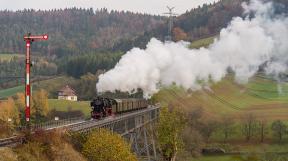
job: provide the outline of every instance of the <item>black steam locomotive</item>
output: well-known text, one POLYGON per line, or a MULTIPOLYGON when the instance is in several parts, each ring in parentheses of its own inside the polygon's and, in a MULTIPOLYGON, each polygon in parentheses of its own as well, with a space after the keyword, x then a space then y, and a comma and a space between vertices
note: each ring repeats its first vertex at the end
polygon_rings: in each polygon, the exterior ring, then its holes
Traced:
POLYGON ((119 114, 132 111, 143 109, 148 107, 148 101, 144 99, 128 98, 130 99, 115 99, 98 97, 94 99, 90 104, 92 108, 91 114, 91 118, 95 119, 99 119, 102 118, 116 114, 119 114))

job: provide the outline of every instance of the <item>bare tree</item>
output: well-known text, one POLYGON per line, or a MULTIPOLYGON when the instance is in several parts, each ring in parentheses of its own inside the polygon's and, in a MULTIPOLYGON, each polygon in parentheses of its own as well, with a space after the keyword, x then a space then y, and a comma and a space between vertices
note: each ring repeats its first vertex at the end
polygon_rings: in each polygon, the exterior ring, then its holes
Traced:
POLYGON ((182 137, 184 145, 184 150, 189 153, 190 156, 197 157, 201 155, 201 151, 205 144, 202 136, 198 131, 197 129, 192 128, 188 126, 187 126, 182 133, 182 137))
POLYGON ((199 124, 200 120, 203 115, 203 109, 202 107, 198 107, 194 109, 190 112, 189 111, 187 115, 187 119, 189 126, 190 126, 194 128, 198 128, 197 127, 199 124))
POLYGON ((221 122, 221 131, 223 132, 224 138, 225 143, 229 137, 234 133, 235 127, 234 129, 235 122, 233 118, 227 116, 223 116, 221 122))
POLYGON ((219 122, 216 120, 208 120, 206 121, 201 123, 200 128, 201 129, 199 129, 202 135, 206 140, 208 143, 209 141, 209 140, 212 135, 219 127, 219 122))
POLYGON ((283 135, 285 134, 287 129, 287 125, 283 123, 285 122, 281 121, 282 120, 276 120, 278 121, 274 121, 272 124, 272 127, 271 127, 273 131, 275 136, 279 138, 278 139, 279 142, 282 141, 283 135))
POLYGON ((257 128, 257 122, 255 118, 255 115, 251 113, 249 114, 245 114, 243 118, 243 122, 242 131, 246 139, 246 141, 250 141, 253 135, 255 135, 255 132, 257 128))
POLYGON ((260 137, 260 141, 263 143, 265 139, 266 133, 267 135, 269 130, 268 129, 267 121, 265 120, 259 120, 258 122, 259 126, 258 130, 259 128, 260 137))

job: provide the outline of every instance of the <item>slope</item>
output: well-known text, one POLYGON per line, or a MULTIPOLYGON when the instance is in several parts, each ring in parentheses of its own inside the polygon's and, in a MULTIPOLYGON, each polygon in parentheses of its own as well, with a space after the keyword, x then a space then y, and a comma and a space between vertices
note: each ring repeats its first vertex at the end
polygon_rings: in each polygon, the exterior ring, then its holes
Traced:
POLYGON ((154 100, 160 102, 163 106, 167 106, 172 104, 188 111, 198 108, 202 108, 205 114, 210 117, 216 117, 228 114, 232 117, 239 118, 244 114, 252 113, 258 118, 265 118, 271 120, 280 119, 284 120, 288 120, 287 116, 288 110, 288 83, 283 81, 280 85, 279 83, 261 76, 256 76, 250 79, 249 83, 244 85, 239 84, 235 83, 232 76, 228 76, 220 82, 212 85, 208 88, 198 91, 190 91, 186 92, 182 89, 177 87, 171 87, 163 89, 157 94, 154 96, 154 100), (281 88, 281 90, 277 90, 281 88))

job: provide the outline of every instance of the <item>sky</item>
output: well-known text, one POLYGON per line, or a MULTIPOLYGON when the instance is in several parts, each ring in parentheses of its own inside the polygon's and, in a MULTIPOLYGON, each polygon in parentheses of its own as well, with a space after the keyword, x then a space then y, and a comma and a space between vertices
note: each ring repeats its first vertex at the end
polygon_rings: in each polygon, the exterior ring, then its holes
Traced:
POLYGON ((99 8, 106 8, 109 10, 121 10, 137 12, 144 13, 152 14, 161 15, 165 12, 168 12, 166 6, 170 6, 175 7, 174 12, 178 14, 184 13, 189 10, 205 3, 212 3, 219 0, 0 0, 0 9, 2 10, 6 9, 11 10, 21 10, 25 8, 41 9, 45 9, 64 8, 78 7, 87 8, 93 7, 94 9, 99 8))

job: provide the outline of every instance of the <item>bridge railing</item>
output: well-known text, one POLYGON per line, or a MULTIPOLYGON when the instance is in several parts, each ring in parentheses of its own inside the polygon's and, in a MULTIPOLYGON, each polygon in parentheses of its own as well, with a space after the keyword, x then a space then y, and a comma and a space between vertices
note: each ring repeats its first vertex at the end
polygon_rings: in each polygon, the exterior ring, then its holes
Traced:
MULTIPOLYGON (((76 124, 80 123, 85 122, 85 118, 83 117, 74 117, 76 118, 71 118, 55 120, 52 120, 41 123, 35 124, 30 125, 29 129, 33 131, 36 130, 42 129, 43 130, 49 130, 57 128, 59 128, 76 124)), ((15 131, 21 131, 28 128, 26 127, 28 126, 18 126, 14 128, 17 130, 15 131)))
MULTIPOLYGON (((72 118, 70 119, 50 121, 42 124, 33 125, 30 130, 35 130, 39 129, 48 130, 59 128, 65 128, 71 131, 78 132, 88 132, 95 129, 105 128, 120 134, 120 135, 124 136, 137 129, 142 127, 146 124, 152 122, 158 118, 160 108, 156 106, 150 106, 149 108, 138 111, 133 112, 115 116, 115 117, 106 118, 102 120, 85 120, 82 118, 72 118)), ((10 138, 0 139, 0 147, 3 146, 15 144, 20 143, 23 137, 19 136, 14 136, 10 138)), ((27 127, 17 127, 20 128, 24 129, 27 127)))
POLYGON ((113 118, 107 118, 103 120, 94 120, 88 121, 82 124, 76 124, 69 127, 71 131, 79 131, 83 132, 87 131, 87 132, 93 129, 106 128, 121 134, 121 132, 117 131, 118 127, 125 131, 126 133, 129 128, 124 129, 125 125, 127 127, 135 128, 138 125, 146 123, 148 120, 148 122, 152 121, 158 117, 159 109, 161 109, 157 106, 150 106, 149 108, 142 110, 134 112, 128 113, 123 114, 113 118), (131 127, 132 122, 134 125, 131 127), (130 119, 131 121, 128 120, 130 119))
POLYGON ((77 117, 75 118, 70 118, 58 120, 53 120, 46 122, 38 124, 33 125, 32 128, 35 129, 52 129, 65 126, 69 126, 69 125, 77 123, 83 122, 86 120, 82 117, 77 117))

